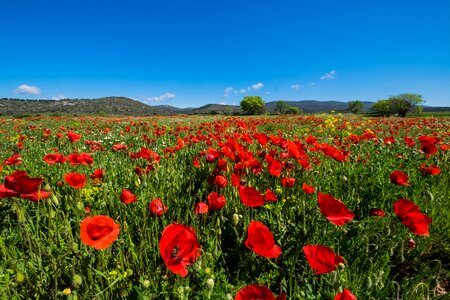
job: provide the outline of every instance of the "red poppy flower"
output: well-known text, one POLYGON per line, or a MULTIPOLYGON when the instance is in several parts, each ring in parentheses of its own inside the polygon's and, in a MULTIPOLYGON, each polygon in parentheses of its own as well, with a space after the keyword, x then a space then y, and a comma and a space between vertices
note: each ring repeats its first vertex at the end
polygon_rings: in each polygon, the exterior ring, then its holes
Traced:
POLYGON ((272 191, 269 189, 267 189, 265 193, 265 199, 270 202, 275 201, 277 201, 278 200, 276 194, 272 191))
POLYGON ((64 176, 64 180, 72 187, 74 188, 81 189, 86 185, 86 181, 87 179, 86 175, 75 172, 70 172, 72 173, 69 173, 64 176))
POLYGON ((80 236, 83 243, 87 245, 91 246, 98 250, 104 249, 112 245, 115 240, 117 240, 120 230, 120 225, 115 223, 113 219, 107 216, 101 215, 96 216, 88 217, 84 219, 81 223, 80 236))
POLYGON ((384 210, 376 208, 371 208, 369 211, 370 216, 374 216, 383 217, 385 216, 385 214, 384 210))
POLYGON ((160 253, 166 266, 173 272, 183 277, 185 277, 188 273, 186 266, 193 264, 200 254, 199 249, 200 245, 198 244, 194 229, 188 226, 181 224, 169 224, 164 230, 161 238, 159 242, 160 253))
POLYGON ((273 235, 267 227, 262 223, 258 221, 252 221, 248 227, 247 238, 245 242, 246 247, 253 251, 257 254, 264 257, 269 258, 276 258, 283 252, 280 246, 275 245, 275 241, 273 235))
POLYGON ((425 164, 422 164, 420 167, 420 171, 425 174, 436 175, 437 175, 441 173, 441 171, 439 167, 434 165, 430 166, 425 166, 425 164))
POLYGON ((263 286, 256 284, 251 284, 240 289, 237 293, 235 297, 235 300, 281 300, 286 299, 286 297, 284 293, 279 296, 275 298, 271 290, 264 286, 263 286))
POLYGON ((192 163, 194 167, 198 169, 199 167, 200 169, 200 163, 198 158, 196 157, 194 157, 192 163))
POLYGON ((92 175, 90 175, 90 178, 95 179, 102 179, 104 175, 105 172, 107 172, 103 169, 98 169, 94 170, 94 171, 92 175))
POLYGON ((126 150, 127 148, 127 146, 123 144, 119 143, 117 143, 112 146, 113 150, 117 151, 122 150, 126 150))
POLYGON ((320 245, 307 245, 303 247, 303 252, 310 266, 315 272, 316 275, 327 273, 334 271, 339 264, 345 262, 344 258, 338 255, 336 255, 332 249, 326 246, 320 245))
POLYGON ((233 173, 231 176, 232 184, 232 186, 237 187, 240 185, 240 181, 241 179, 239 175, 233 173))
POLYGON ((152 215, 157 216, 161 216, 169 209, 162 203, 161 199, 157 198, 155 198, 149 205, 148 207, 152 215))
POLYGON ((394 211, 404 225, 410 229, 415 235, 429 236, 429 230, 428 225, 433 221, 428 216, 420 212, 419 207, 411 201, 407 199, 400 199, 393 204, 394 211))
POLYGON ((122 203, 127 204, 134 203, 132 202, 137 202, 137 198, 132 192, 127 189, 124 188, 121 193, 120 198, 122 203))
POLYGON ((281 182, 283 185, 284 186, 289 188, 294 186, 295 182, 296 182, 295 178, 289 177, 285 177, 287 178, 282 178, 281 182))
POLYGON ((4 188, 14 191, 18 194, 30 194, 38 191, 40 185, 43 183, 44 179, 40 178, 30 178, 25 171, 16 171, 11 174, 5 177, 4 188))
POLYGON ((42 190, 35 191, 37 192, 26 194, 20 194, 20 197, 26 199, 30 200, 34 202, 38 202, 39 200, 48 198, 51 194, 51 192, 49 192, 42 190))
POLYGON ((395 170, 390 174, 390 178, 391 182, 397 185, 410 186, 410 184, 408 184, 409 179, 407 175, 407 174, 397 170, 395 170))
POLYGON ((270 174, 274 176, 279 177, 282 173, 282 165, 280 161, 275 159, 273 159, 268 165, 268 169, 270 174))
POLYGON ((311 186, 305 183, 303 183, 302 188, 305 193, 309 195, 313 194, 315 191, 315 187, 313 186, 311 186))
POLYGON ((61 163, 61 164, 65 163, 66 159, 63 154, 48 154, 44 156, 44 160, 47 164, 52 165, 56 163, 61 163))
POLYGON ((416 243, 413 239, 409 239, 408 242, 408 248, 413 249, 416 247, 416 243))
POLYGON ((215 175, 215 179, 214 181, 215 185, 219 188, 223 188, 227 185, 228 181, 225 176, 221 175, 217 175, 216 177, 215 175))
POLYGON ((349 290, 345 288, 344 288, 343 292, 338 294, 334 297, 334 300, 357 300, 356 296, 349 290))
POLYGON ((252 187, 246 186, 239 186, 239 192, 242 203, 247 206, 254 207, 262 206, 264 203, 264 198, 259 192, 259 191, 252 187))
POLYGON ((207 199, 209 206, 212 210, 218 210, 222 209, 225 205, 226 204, 226 200, 224 196, 220 196, 217 192, 213 192, 208 195, 207 199))
POLYGON ((81 134, 77 134, 71 131, 68 131, 67 135, 67 139, 68 138, 70 142, 75 142, 79 140, 80 140, 81 136, 82 136, 81 134))
POLYGON ((13 165, 20 164, 22 163, 22 159, 20 154, 16 154, 5 160, 3 161, 4 165, 13 165))
POLYGON ((319 208, 323 216, 325 216, 329 221, 338 226, 342 226, 346 224, 351 221, 354 217, 354 213, 350 211, 342 201, 336 199, 330 195, 326 194, 322 194, 319 190, 318 195, 318 200, 319 208))
POLYGON ((73 167, 81 164, 88 165, 92 165, 93 163, 93 159, 91 155, 87 153, 83 153, 77 154, 79 153, 68 154, 67 158, 73 167))
POLYGON ((208 213, 209 209, 208 205, 204 202, 199 202, 194 205, 194 212, 197 214, 204 214, 208 213))

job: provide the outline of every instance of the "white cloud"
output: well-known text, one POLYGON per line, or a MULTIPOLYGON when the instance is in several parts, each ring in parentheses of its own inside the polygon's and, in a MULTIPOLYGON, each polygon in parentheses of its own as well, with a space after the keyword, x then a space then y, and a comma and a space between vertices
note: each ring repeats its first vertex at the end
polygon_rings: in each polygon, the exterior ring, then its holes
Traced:
POLYGON ((168 92, 160 96, 156 97, 144 97, 144 100, 152 102, 152 101, 157 102, 167 101, 175 98, 177 96, 173 93, 168 92))
POLYGON ((290 86, 292 87, 291 88, 296 90, 300 90, 298 89, 302 88, 302 85, 298 84, 294 84, 290 86))
POLYGON ((237 93, 237 91, 232 87, 227 87, 226 89, 225 87, 224 93, 224 97, 228 97, 231 93, 237 93))
POLYGON ((245 93, 248 91, 244 88, 242 89, 241 90, 240 88, 239 93, 245 93))
POLYGON ((68 98, 64 95, 62 94, 61 94, 58 95, 51 98, 53 100, 60 100, 68 98))
POLYGON ((316 83, 314 82, 312 82, 308 84, 308 86, 314 89, 316 89, 316 83))
POLYGON ((13 91, 17 94, 25 94, 38 95, 42 92, 41 91, 38 87, 34 86, 30 86, 25 84, 22 84, 17 88, 13 91))
POLYGON ((261 89, 264 85, 263 83, 259 82, 257 83, 252 85, 252 89, 257 90, 261 89))
POLYGON ((336 75, 336 71, 334 70, 330 71, 329 73, 327 73, 320 77, 320 80, 331 79, 335 79, 336 75))
POLYGON ((227 103, 223 102, 218 103, 221 105, 227 105, 225 104, 227 103))

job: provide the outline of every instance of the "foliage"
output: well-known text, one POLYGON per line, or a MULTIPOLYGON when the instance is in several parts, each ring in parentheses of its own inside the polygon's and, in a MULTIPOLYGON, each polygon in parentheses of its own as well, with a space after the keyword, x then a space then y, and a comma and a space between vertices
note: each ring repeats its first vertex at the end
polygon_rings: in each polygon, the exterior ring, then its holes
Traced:
POLYGON ((424 101, 421 95, 417 94, 405 94, 407 93, 393 96, 386 100, 380 100, 373 104, 372 109, 377 114, 385 116, 392 115, 397 115, 401 117, 405 117, 408 112, 413 112, 419 114, 423 109, 421 105, 424 101))
POLYGON ((358 100, 354 100, 356 101, 352 101, 348 102, 348 107, 349 111, 355 114, 360 113, 362 110, 364 106, 362 102, 358 100))
MULTIPOLYGON (((283 291, 289 299, 331 299, 346 288, 359 299, 444 299, 448 297, 450 274, 450 189, 450 153, 449 118, 382 118, 348 117, 338 113, 331 115, 250 117, 190 116, 164 117, 32 117, 0 119, 0 162, 0 196, 0 295, 5 299, 56 299, 60 298, 97 299, 233 299, 242 288, 253 284, 277 295, 283 291), (10 196, 4 179, 20 169, 26 171, 36 185, 36 178, 42 178, 41 191, 51 192, 50 197, 34 202, 18 192, 10 196), (107 216, 115 232, 99 251, 83 241, 86 235, 96 234, 110 236, 106 227, 83 229, 97 215, 107 216), (173 242, 162 233, 172 224, 186 225, 194 249, 184 262, 178 256, 184 241, 173 242), (429 236, 413 234, 414 224, 407 217, 430 216, 429 236), (64 177, 73 171, 87 176, 86 186, 74 189, 64 177), (404 198, 411 200, 413 211, 396 214, 395 203, 404 198), (311 249, 326 249, 332 261, 315 260, 311 249), (59 163, 50 164, 43 159, 45 155, 58 153, 59 163), (194 207, 201 202, 211 208, 206 213, 197 214, 194 207), (441 174, 433 175, 422 171, 433 165, 440 168, 441 174), (124 188, 137 197, 125 202, 121 196, 124 188), (403 180, 392 180, 396 170, 403 172, 403 180), (249 232, 250 224, 257 221, 264 225, 249 232), (159 214, 151 206, 159 202, 159 214), (326 210, 333 205, 340 210, 326 210), (256 233, 259 239, 248 239, 256 233), (116 238, 117 224, 121 230, 116 238), (220 198, 210 197, 215 192, 220 198), (240 192, 251 191, 249 195, 240 192)), ((89 243, 96 244, 100 239, 96 237, 89 243)), ((182 240, 186 233, 175 235, 182 240)))
POLYGON ((259 96, 245 96, 241 102, 240 103, 242 110, 248 114, 252 115, 265 113, 264 112, 265 108, 263 99, 259 96))
POLYGON ((289 107, 289 111, 291 115, 292 114, 297 115, 302 113, 302 110, 300 108, 296 107, 289 107))
POLYGON ((280 100, 276 102, 275 112, 277 112, 279 114, 286 114, 288 113, 290 109, 289 105, 286 101, 280 100))

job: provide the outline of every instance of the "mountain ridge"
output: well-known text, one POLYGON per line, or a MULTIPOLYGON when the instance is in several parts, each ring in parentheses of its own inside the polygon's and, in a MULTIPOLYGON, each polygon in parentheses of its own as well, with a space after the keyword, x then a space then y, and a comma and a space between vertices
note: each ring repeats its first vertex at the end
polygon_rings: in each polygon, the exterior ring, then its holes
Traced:
MULTIPOLYGON (((38 100, 7 98, 0 98, 0 116, 7 116, 31 114, 50 114, 103 115, 126 115, 135 116, 158 115, 199 114, 242 114, 241 106, 231 105, 215 104, 211 103, 198 107, 179 108, 174 106, 166 105, 149 105, 139 101, 126 97, 113 96, 91 99, 72 99, 50 100, 46 99, 38 100)), ((312 113, 329 112, 333 110, 336 112, 346 112, 348 107, 348 102, 331 100, 327 101, 311 100, 287 101, 283 100, 291 107, 297 107, 306 113, 312 113)), ((450 111, 450 107, 440 107, 424 106, 424 111, 434 112, 443 111, 450 111)), ((279 100, 266 102, 266 111, 272 114, 275 110, 276 104, 279 100)), ((370 112, 370 109, 374 102, 366 101, 362 101, 364 107, 362 112, 370 112)))

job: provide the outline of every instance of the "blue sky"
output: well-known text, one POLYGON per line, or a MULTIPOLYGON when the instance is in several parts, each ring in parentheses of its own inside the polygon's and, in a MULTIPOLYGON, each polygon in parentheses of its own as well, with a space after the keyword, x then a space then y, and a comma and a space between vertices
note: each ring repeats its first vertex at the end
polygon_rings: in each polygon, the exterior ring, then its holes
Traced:
POLYGON ((265 101, 280 100, 366 100, 373 101, 406 92, 422 94, 428 106, 450 105, 450 1, 396 0, 367 1, 363 0, 287 0, 277 1, 217 0, 199 1, 177 0, 144 1, 130 0, 78 0, 28 1, 2 1, 0 14, 0 98, 5 97, 28 99, 91 98, 116 95, 130 97, 152 105, 166 104, 180 107, 199 106, 209 103, 239 104, 245 95, 261 95, 265 101))

